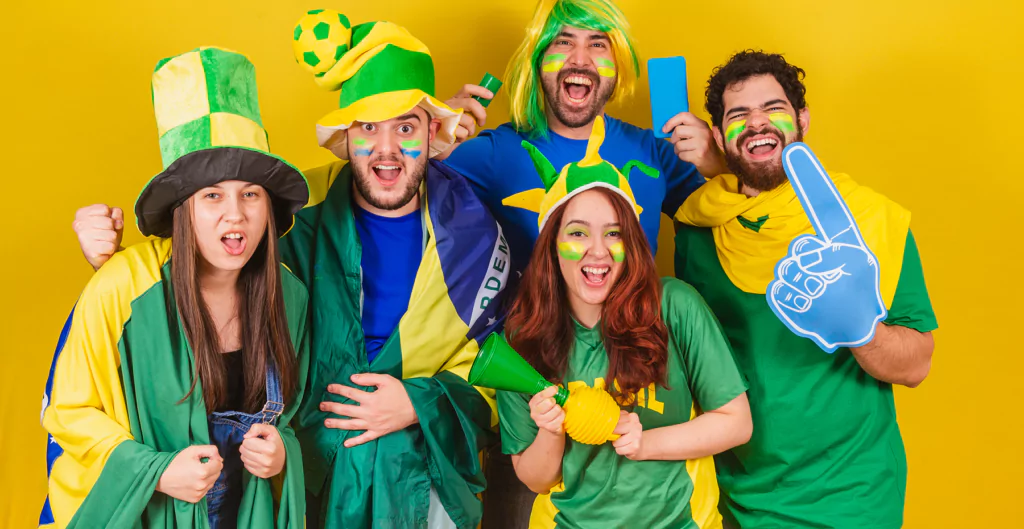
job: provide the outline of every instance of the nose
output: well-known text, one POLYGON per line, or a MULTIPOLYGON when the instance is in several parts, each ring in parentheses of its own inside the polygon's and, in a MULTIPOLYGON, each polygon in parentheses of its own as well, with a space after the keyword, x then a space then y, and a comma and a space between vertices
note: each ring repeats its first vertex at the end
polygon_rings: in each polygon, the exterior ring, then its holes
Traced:
POLYGON ((224 219, 233 222, 239 222, 245 219, 241 202, 242 198, 239 194, 234 194, 229 199, 224 201, 224 219))
POLYGON ((593 242, 590 248, 588 253, 594 257, 600 259, 608 256, 609 254, 608 246, 602 237, 595 237, 593 242))
POLYGON ((747 127, 753 130, 760 130, 770 124, 767 112, 759 109, 755 109, 750 112, 747 117, 747 127))
POLYGON ((400 150, 399 140, 394 130, 382 130, 377 135, 377 143, 375 149, 375 154, 380 155, 387 155, 398 154, 400 150))
POLYGON ((579 68, 584 68, 593 66, 591 58, 586 47, 580 46, 576 46, 567 54, 566 61, 566 65, 570 67, 579 68))

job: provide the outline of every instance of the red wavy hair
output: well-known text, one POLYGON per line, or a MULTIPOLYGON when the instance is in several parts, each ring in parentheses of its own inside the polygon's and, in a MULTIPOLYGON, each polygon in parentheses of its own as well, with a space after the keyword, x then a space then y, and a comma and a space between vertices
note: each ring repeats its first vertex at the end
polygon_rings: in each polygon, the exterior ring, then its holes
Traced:
MULTIPOLYGON (((646 237, 631 206, 623 197, 608 189, 598 187, 593 189, 609 199, 618 217, 626 256, 620 275, 610 290, 602 309, 601 332, 609 363, 606 381, 610 381, 606 389, 616 395, 629 396, 654 383, 664 386, 667 361, 667 329, 661 317, 661 284, 646 237)), ((551 214, 537 240, 514 302, 508 314, 506 325, 510 345, 547 379, 556 383, 563 383, 574 335, 566 284, 561 272, 556 251, 557 237, 566 207, 562 205, 551 214)))

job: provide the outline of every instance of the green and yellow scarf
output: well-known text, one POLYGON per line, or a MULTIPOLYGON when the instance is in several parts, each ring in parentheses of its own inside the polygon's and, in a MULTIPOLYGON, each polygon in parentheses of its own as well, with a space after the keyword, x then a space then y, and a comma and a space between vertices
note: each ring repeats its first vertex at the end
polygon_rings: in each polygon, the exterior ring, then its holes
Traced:
MULTIPOLYGON (((788 182, 775 189, 751 198, 739 192, 738 180, 734 175, 726 174, 711 179, 688 198, 676 213, 675 219, 688 225, 711 228, 720 262, 726 274, 737 288, 752 294, 765 294, 768 284, 773 280, 776 263, 787 256, 790 244, 796 237, 814 232, 795 192, 788 182)), ((849 207, 866 242, 879 261, 881 295, 887 307, 891 305, 900 274, 911 214, 899 205, 871 189, 857 184, 848 175, 830 173, 837 189, 849 207)))

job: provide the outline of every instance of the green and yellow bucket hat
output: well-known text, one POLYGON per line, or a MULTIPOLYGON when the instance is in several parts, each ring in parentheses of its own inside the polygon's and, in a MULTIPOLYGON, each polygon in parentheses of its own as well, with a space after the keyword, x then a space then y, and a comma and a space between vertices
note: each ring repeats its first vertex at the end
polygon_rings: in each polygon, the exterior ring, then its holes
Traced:
POLYGON ((268 137, 260 117, 254 66, 246 57, 233 51, 212 47, 205 47, 158 61, 152 80, 152 93, 164 170, 149 181, 136 201, 135 210, 139 229, 144 235, 171 236, 173 210, 200 189, 228 180, 240 180, 262 185, 271 196, 279 234, 285 234, 293 224, 293 215, 308 203, 309 192, 305 177, 296 167, 269 152, 268 137))
POLYGON ((451 108, 434 97, 435 82, 432 58, 429 49, 405 29, 390 22, 380 21, 351 26, 347 17, 337 11, 317 9, 310 11, 300 19, 293 32, 293 50, 297 61, 304 69, 313 74, 318 85, 330 91, 340 90, 339 108, 320 119, 317 124, 317 137, 320 145, 329 149, 341 159, 348 159, 346 131, 355 122, 381 122, 403 115, 419 105, 432 117, 441 120, 441 127, 430 146, 429 156, 433 157, 449 149, 455 143, 455 134, 462 112, 451 108))
POLYGON ((520 208, 538 212, 538 226, 541 231, 546 221, 552 212, 575 196, 585 191, 598 187, 608 188, 626 199, 639 217, 642 209, 637 203, 629 183, 628 176, 634 167, 650 177, 658 179, 659 171, 638 161, 627 162, 621 171, 611 163, 600 158, 599 151, 605 136, 604 116, 598 116, 595 121, 588 142, 585 156, 582 160, 568 164, 559 172, 537 148, 524 139, 522 146, 527 150, 542 181, 544 188, 528 190, 506 198, 501 202, 507 206, 520 208))

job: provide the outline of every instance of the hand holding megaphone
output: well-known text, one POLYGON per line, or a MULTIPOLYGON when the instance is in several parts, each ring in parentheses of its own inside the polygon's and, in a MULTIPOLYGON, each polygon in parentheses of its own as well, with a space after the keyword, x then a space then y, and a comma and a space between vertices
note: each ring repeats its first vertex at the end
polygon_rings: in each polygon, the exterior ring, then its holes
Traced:
MULTIPOLYGON (((565 410, 564 430, 574 440, 583 444, 597 445, 617 439, 618 435, 612 433, 618 423, 620 408, 610 394, 599 388, 591 388, 584 385, 570 391, 563 387, 559 387, 553 397, 558 405, 565 410)), ((522 393, 532 396, 554 385, 546 380, 515 351, 499 333, 493 333, 485 341, 470 371, 469 383, 475 386, 522 393)))

